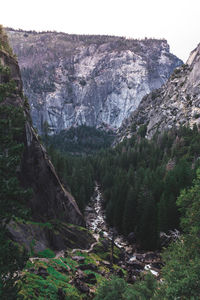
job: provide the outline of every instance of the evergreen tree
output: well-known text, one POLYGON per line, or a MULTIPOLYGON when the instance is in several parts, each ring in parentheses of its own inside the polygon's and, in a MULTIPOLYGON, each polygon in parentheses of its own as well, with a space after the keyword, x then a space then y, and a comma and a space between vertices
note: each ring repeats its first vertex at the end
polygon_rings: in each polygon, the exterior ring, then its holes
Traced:
POLYGON ((137 203, 136 194, 133 188, 134 187, 130 187, 128 192, 124 210, 123 219, 123 232, 127 234, 134 231, 135 229, 136 223, 136 219, 137 203))
POLYGON ((156 204, 151 192, 146 186, 143 186, 140 192, 138 201, 137 220, 137 228, 136 232, 139 243, 140 241, 140 246, 144 249, 156 249, 158 241, 157 226, 156 204))
POLYGON ((163 258, 166 264, 162 271, 163 283, 158 291, 158 297, 165 299, 199 299, 200 291, 200 240, 199 236, 200 230, 200 168, 197 172, 197 178, 194 182, 193 187, 187 190, 183 190, 177 201, 179 207, 182 214, 181 220, 181 224, 184 234, 174 243, 167 249, 163 255, 163 258))
POLYGON ((28 211, 25 206, 26 201, 29 196, 29 192, 21 188, 18 178, 18 174, 20 167, 20 163, 23 150, 23 142, 21 144, 24 127, 24 115, 22 109, 9 105, 0 105, 0 246, 0 299, 16 299, 17 287, 15 283, 18 278, 18 271, 20 271, 26 262, 27 257, 25 252, 20 251, 18 247, 10 239, 6 226, 14 216, 20 217, 24 217, 28 211))

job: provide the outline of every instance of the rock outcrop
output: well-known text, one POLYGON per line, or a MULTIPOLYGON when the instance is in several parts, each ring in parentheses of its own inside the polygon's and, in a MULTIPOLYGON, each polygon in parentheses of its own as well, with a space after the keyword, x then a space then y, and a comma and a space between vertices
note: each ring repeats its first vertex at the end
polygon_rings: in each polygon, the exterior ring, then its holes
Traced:
POLYGON ((176 69, 175 70, 167 82, 161 88, 156 90, 144 97, 136 111, 126 120, 124 122, 118 133, 119 139, 120 141, 125 137, 130 137, 136 129, 143 125, 147 126, 146 138, 150 138, 157 132, 163 132, 174 127, 179 127, 182 125, 193 127, 194 123, 198 127, 200 124, 200 43, 195 50, 191 52, 190 56, 186 64, 176 69))
POLYGON ((10 221, 7 227, 12 238, 16 242, 20 245, 25 247, 29 252, 34 252, 35 254, 46 249, 51 249, 54 251, 64 251, 67 249, 71 249, 75 248, 82 249, 86 249, 90 248, 91 244, 95 242, 95 240, 92 235, 86 228, 80 227, 76 225, 55 221, 48 223, 44 223, 28 222, 28 223, 17 221, 10 221))
POLYGON ((110 36, 92 36, 70 35, 62 33, 51 32, 41 33, 10 30, 7 31, 15 53, 17 54, 24 84, 24 88, 30 102, 33 124, 42 133, 45 120, 50 126, 52 132, 56 133, 63 129, 84 124, 88 126, 103 128, 118 129, 121 125, 123 120, 129 116, 131 112, 135 110, 144 96, 153 90, 160 87, 167 80, 174 68, 182 64, 180 60, 169 52, 169 46, 166 40, 158 40, 152 39, 136 40, 110 36))
POLYGON ((6 75, 0 75, 0 84, 7 84, 11 82, 16 84, 15 91, 6 95, 3 100, 1 100, 0 105, 12 105, 16 107, 22 107, 27 120, 24 128, 23 141, 18 141, 24 144, 24 151, 21 165, 19 169, 19 177, 22 184, 27 188, 31 188, 33 192, 31 198, 29 205, 32 210, 32 213, 35 220, 44 221, 51 219, 59 219, 69 223, 80 225, 85 225, 84 220, 74 199, 70 193, 63 187, 47 154, 44 148, 39 141, 37 136, 32 126, 30 116, 27 108, 25 104, 22 87, 22 82, 19 67, 16 59, 3 50, 0 50, 0 62, 1 68, 8 68, 5 70, 9 70, 6 75))

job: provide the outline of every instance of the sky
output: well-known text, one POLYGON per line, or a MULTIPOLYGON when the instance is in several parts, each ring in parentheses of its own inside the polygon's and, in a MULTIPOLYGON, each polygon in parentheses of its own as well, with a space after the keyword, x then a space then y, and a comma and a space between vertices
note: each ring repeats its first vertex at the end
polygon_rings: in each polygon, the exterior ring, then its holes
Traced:
POLYGON ((200 0, 7 0, 1 2, 0 21, 3 26, 18 29, 42 31, 52 30, 78 34, 101 34, 121 36, 136 38, 166 38, 169 44, 171 52, 180 58, 185 62, 189 56, 190 52, 200 43, 200 0))

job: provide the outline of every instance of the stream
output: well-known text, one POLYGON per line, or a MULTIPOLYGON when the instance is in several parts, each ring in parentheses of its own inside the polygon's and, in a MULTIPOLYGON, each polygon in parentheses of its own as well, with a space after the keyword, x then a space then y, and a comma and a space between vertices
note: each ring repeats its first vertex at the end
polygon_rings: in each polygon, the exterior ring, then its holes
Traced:
MULTIPOLYGON (((124 252, 124 261, 120 263, 130 269, 131 267, 137 269, 138 272, 145 271, 149 270, 154 276, 159 277, 160 269, 162 264, 160 256, 158 252, 154 252, 150 251, 146 252, 143 251, 137 252, 136 245, 130 243, 126 238, 119 234, 114 230, 115 233, 114 244, 124 252)), ((93 248, 95 244, 99 241, 100 236, 111 241, 113 240, 113 228, 111 228, 107 225, 106 220, 105 213, 102 206, 103 202, 103 197, 98 183, 95 184, 94 194, 86 208, 84 214, 86 222, 86 227, 93 232, 93 235, 96 240, 96 242, 90 247, 93 248)), ((88 252, 93 249, 89 249, 88 252)))

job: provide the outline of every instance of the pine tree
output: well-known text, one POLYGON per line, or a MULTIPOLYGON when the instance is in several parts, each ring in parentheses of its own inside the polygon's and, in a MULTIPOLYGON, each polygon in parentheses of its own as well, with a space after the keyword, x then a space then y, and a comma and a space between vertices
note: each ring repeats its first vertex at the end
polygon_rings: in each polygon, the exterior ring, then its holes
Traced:
POLYGON ((200 240, 199 236, 200 230, 200 168, 197 172, 197 178, 194 182, 194 184, 189 190, 183 190, 178 198, 177 203, 182 214, 181 219, 181 225, 184 232, 181 237, 164 252, 163 257, 164 261, 166 264, 162 271, 163 282, 158 291, 158 299, 199 299, 200 291, 200 240))
POLYGON ((137 229, 136 231, 137 239, 140 243, 141 248, 146 249, 156 249, 158 241, 157 226, 157 213, 155 200, 153 198, 151 191, 145 186, 143 186, 140 191, 139 196, 138 202, 137 219, 137 229))
POLYGON ((137 201, 136 194, 133 188, 134 187, 130 187, 128 191, 127 197, 124 210, 123 217, 123 232, 127 234, 131 232, 134 232, 136 223, 136 217, 137 205, 137 201))
POLYGON ((6 225, 14 217, 25 217, 27 210, 25 206, 27 198, 30 196, 29 192, 21 188, 18 178, 18 171, 20 168, 20 164, 23 148, 22 138, 24 126, 24 115, 22 109, 9 105, 0 105, 0 246, 0 299, 16 299, 17 287, 15 284, 18 278, 18 271, 21 270, 25 263, 27 258, 25 252, 21 252, 17 246, 10 240, 6 225))

